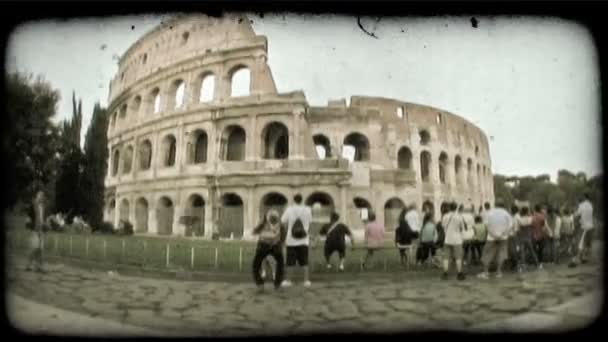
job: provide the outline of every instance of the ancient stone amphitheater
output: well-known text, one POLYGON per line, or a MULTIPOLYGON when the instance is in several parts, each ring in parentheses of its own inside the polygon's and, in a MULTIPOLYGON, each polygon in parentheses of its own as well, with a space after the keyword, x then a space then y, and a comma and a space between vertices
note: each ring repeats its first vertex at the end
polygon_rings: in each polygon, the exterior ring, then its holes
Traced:
POLYGON ((108 143, 110 154, 107 173, 105 219, 116 224, 121 220, 130 220, 139 234, 182 235, 209 238, 215 236, 247 239, 263 211, 269 207, 283 208, 299 192, 312 207, 316 230, 334 208, 359 235, 363 227, 362 220, 371 208, 391 232, 396 226, 398 211, 406 204, 416 203, 418 208, 433 209, 450 200, 477 206, 494 199, 488 140, 480 129, 462 118, 440 109, 387 98, 352 96, 348 106, 344 99, 329 102, 325 107, 309 106, 302 91, 278 93, 267 59, 267 38, 255 34, 248 19, 239 15, 216 18, 199 15, 187 15, 174 18, 148 33, 131 46, 121 58, 118 71, 110 85, 108 143))

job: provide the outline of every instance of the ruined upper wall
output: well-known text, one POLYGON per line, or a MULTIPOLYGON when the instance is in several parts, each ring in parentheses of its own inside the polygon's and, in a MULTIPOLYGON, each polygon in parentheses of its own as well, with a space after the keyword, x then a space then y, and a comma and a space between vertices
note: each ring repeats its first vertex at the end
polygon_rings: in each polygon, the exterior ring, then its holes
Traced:
MULTIPOLYGON (((119 61, 119 69, 115 76, 110 83, 109 102, 143 78, 184 62, 192 60, 209 59, 210 63, 216 63, 220 60, 243 57, 241 56, 230 56, 230 52, 247 51, 256 59, 267 60, 267 40, 265 36, 256 35, 247 17, 243 15, 227 15, 217 18, 199 14, 191 15, 179 15, 160 25, 143 36, 126 51, 119 61)), ((270 80, 267 84, 267 92, 276 91, 269 68, 265 68, 270 80)))

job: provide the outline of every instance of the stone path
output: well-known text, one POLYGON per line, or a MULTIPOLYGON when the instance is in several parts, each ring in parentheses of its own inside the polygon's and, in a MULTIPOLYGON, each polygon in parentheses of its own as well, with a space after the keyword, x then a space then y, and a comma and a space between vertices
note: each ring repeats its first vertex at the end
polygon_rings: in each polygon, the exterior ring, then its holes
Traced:
MULTIPOLYGON (((601 265, 586 265, 571 269, 564 266, 548 266, 545 270, 519 274, 506 274, 502 280, 493 279, 482 281, 470 276, 464 283, 454 280, 440 281, 438 277, 413 277, 409 275, 348 280, 316 282, 308 290, 299 285, 275 293, 269 285, 266 293, 257 294, 253 283, 200 282, 130 277, 57 264, 48 265, 49 273, 41 274, 23 271, 22 263, 12 263, 7 270, 9 291, 42 304, 123 324, 144 327, 164 335, 228 336, 325 332, 389 332, 422 329, 460 329, 475 330, 480 328, 491 329, 525 329, 530 327, 520 323, 499 326, 492 322, 507 322, 523 313, 538 313, 601 289, 601 265)), ((581 327, 593 320, 594 308, 588 307, 587 316, 575 321, 571 328, 581 327)), ((17 318, 16 309, 9 307, 9 317, 17 318)), ((67 334, 73 327, 66 327, 67 334)))

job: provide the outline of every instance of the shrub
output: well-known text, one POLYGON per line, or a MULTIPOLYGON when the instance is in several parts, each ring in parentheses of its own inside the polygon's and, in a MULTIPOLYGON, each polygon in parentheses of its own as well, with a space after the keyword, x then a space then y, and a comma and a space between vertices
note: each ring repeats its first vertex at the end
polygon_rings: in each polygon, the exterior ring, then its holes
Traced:
POLYGON ((93 233, 106 234, 114 234, 114 227, 112 223, 105 221, 107 222, 103 222, 98 228, 93 230, 93 233))

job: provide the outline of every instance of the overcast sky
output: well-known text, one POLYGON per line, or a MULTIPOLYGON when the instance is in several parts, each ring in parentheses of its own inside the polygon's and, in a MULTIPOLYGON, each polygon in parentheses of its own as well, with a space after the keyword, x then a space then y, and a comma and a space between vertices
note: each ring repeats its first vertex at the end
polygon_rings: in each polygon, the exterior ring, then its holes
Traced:
MULTIPOLYGON (((379 38, 368 36, 357 25, 356 18, 335 16, 251 15, 255 32, 269 38, 269 62, 279 93, 303 89, 310 105, 325 105, 329 99, 348 98, 353 95, 381 96, 438 107, 464 117, 485 131, 489 139, 494 173, 517 175, 549 173, 554 180, 559 168, 586 172, 589 176, 601 172, 600 80, 596 48, 588 30, 575 23, 553 18, 479 18, 478 28, 473 28, 468 17, 404 18, 362 19, 362 26, 379 38)), ((57 120, 71 116, 71 90, 83 100, 83 138, 95 101, 107 106, 108 84, 117 69, 117 58, 142 35, 168 16, 151 16, 97 18, 85 20, 31 22, 18 28, 10 37, 8 51, 8 68, 43 75, 62 95, 57 120)))

